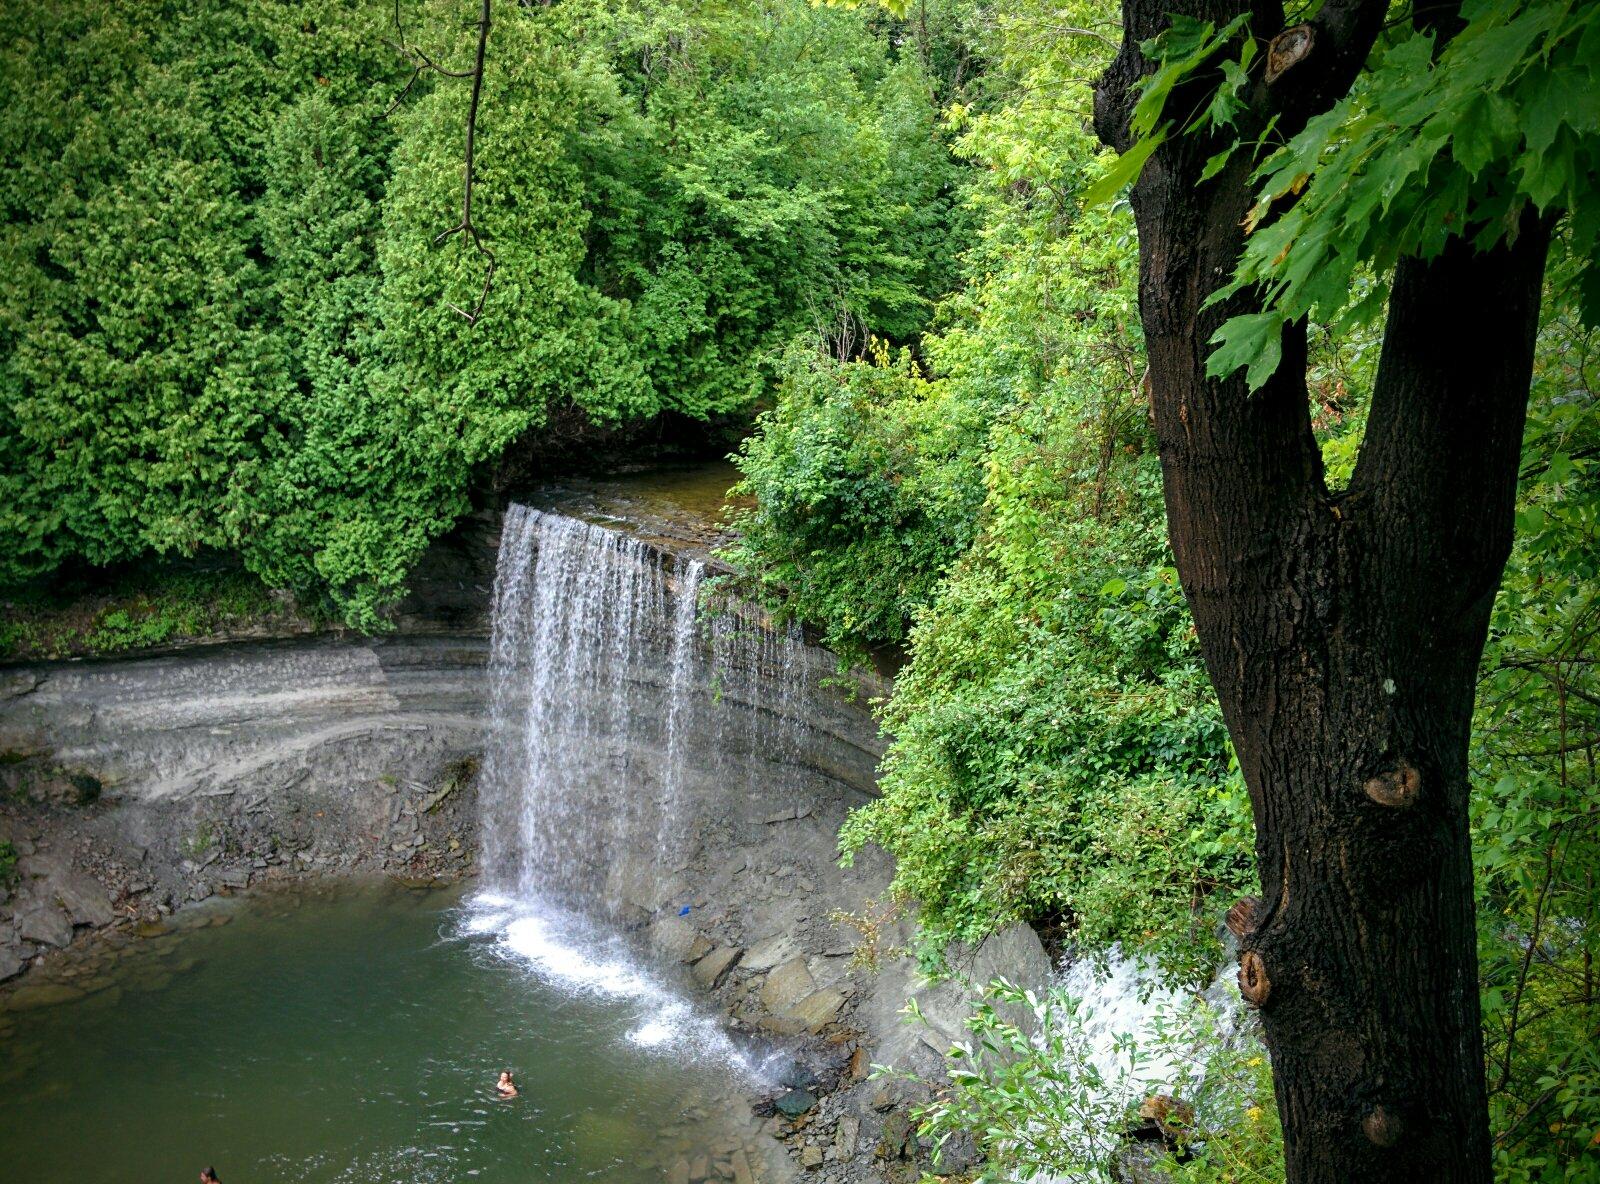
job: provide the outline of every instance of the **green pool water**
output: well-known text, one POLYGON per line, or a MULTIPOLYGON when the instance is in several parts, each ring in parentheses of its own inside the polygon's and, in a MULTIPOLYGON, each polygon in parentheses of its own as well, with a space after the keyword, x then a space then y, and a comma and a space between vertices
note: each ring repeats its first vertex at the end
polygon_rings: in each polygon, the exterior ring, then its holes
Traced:
POLYGON ((267 895, 180 915, 184 931, 133 941, 121 952, 95 954, 55 980, 31 983, 15 1001, 25 1009, 0 1012, 0 1176, 9 1181, 97 1181, 145 1184, 195 1180, 201 1167, 214 1163, 224 1183, 655 1181, 681 1160, 724 1167, 742 1157, 758 1180, 784 1174, 749 1116, 743 1084, 730 1066, 638 1045, 638 1002, 563 987, 508 961, 492 935, 462 936, 460 894, 373 888, 267 895), (502 1066, 515 1070, 523 1096, 508 1102, 492 1097, 493 1078, 502 1066))

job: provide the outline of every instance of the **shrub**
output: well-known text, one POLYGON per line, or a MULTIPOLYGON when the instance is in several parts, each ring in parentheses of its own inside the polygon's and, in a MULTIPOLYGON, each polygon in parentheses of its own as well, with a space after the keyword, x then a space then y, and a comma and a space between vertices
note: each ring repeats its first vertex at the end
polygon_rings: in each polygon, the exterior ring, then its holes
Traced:
POLYGON ((777 408, 761 417, 738 459, 744 478, 733 492, 754 502, 734 517, 741 536, 725 557, 752 575, 769 603, 789 616, 819 624, 827 640, 846 660, 861 657, 865 646, 902 640, 913 613, 929 601, 944 571, 968 547, 975 531, 983 489, 974 479, 988 431, 982 408, 953 396, 950 386, 929 381, 907 350, 892 356, 882 342, 873 342, 865 360, 844 362, 799 347, 788 354, 777 408))

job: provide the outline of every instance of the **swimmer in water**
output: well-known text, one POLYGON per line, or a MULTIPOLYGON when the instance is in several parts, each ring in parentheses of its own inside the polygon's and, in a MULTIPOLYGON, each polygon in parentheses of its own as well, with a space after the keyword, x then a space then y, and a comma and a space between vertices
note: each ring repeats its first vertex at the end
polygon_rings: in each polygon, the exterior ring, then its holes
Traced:
POLYGON ((514 1081, 510 1070, 503 1070, 500 1075, 495 1088, 498 1095, 503 1098, 513 1098, 519 1096, 519 1091, 514 1081))

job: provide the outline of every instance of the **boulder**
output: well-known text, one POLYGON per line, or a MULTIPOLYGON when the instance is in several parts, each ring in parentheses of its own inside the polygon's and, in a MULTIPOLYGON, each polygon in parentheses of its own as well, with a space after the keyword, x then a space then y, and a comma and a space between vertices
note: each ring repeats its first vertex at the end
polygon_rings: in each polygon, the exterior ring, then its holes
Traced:
POLYGON ((860 1119, 854 1114, 847 1113, 840 1117, 835 1132, 834 1145, 837 1156, 841 1159, 848 1159, 854 1156, 860 1133, 860 1119))
POLYGON ((1195 1116, 1193 1106, 1187 1102, 1166 1094, 1154 1094, 1146 1097, 1138 1109, 1138 1117, 1146 1124, 1153 1125, 1164 1139, 1176 1142, 1193 1129, 1195 1116))
MULTIPOLYGON (((97 879, 73 866, 70 856, 64 852, 40 851, 19 860, 17 871, 25 885, 24 896, 31 895, 37 903, 46 901, 59 905, 71 923, 100 926, 110 923, 115 918, 109 894, 97 879)), ((27 910, 28 904, 18 908, 19 913, 27 910)))
POLYGON ((48 887, 55 899, 66 911, 74 923, 99 927, 110 924, 115 918, 108 892, 98 880, 83 872, 69 871, 48 881, 48 887))
POLYGON ((751 971, 763 971, 770 970, 782 963, 794 958, 799 952, 798 947, 787 935, 774 935, 754 944, 747 950, 742 964, 751 971))
POLYGON ((968 1179, 968 1173, 982 1160, 971 1132, 962 1131, 944 1142, 937 1150, 933 1169, 935 1176, 968 1179))
POLYGON ((777 1098, 774 1104, 776 1111, 791 1119, 795 1119, 813 1109, 818 1103, 817 1097, 808 1090, 792 1089, 777 1098))
POLYGON ((911 1159, 915 1156, 916 1142, 914 1126, 909 1115, 904 1110, 896 1110, 889 1114, 884 1121, 882 1136, 876 1149, 876 1156, 885 1160, 911 1159))
POLYGON ((802 1024, 808 1032, 816 1034, 835 1019, 846 1000, 846 995, 834 988, 823 988, 812 993, 788 1009, 787 1015, 802 1024))
POLYGON ((771 970, 762 986, 760 993, 761 1004, 770 1014, 783 1015, 817 988, 803 957, 796 957, 771 970))
POLYGON ((742 951, 734 947, 720 947, 712 951, 693 965, 692 973, 701 986, 711 989, 719 985, 735 964, 739 962, 742 951))
POLYGON ((975 984, 984 984, 997 977, 1004 977, 1017 984, 1038 989, 1049 982, 1053 973, 1053 967, 1036 932, 1026 924, 1018 923, 989 936, 978 947, 967 966, 962 968, 965 977, 975 984))
MULTIPOLYGON (((965 1022, 983 985, 1000 976, 1017 985, 1038 991, 1047 988, 1052 978, 1052 966, 1035 931, 1018 923, 987 938, 975 948, 954 942, 947 955, 952 977, 938 982, 909 983, 907 994, 915 996, 922 1023, 891 1025, 883 1014, 886 1004, 895 1003, 896 1013, 905 1000, 883 995, 882 987, 890 982, 890 975, 880 975, 875 1011, 868 1021, 869 1030, 882 1033, 881 1045, 875 1050, 875 1059, 905 1067, 914 1055, 910 1046, 919 1042, 941 1059, 952 1043, 969 1038, 965 1022)), ((1037 1021, 1024 1005, 1002 1004, 998 1009, 1004 1019, 1032 1033, 1037 1021)))
POLYGON ((65 910, 51 901, 36 902, 27 912, 18 915, 19 935, 25 941, 59 948, 68 945, 72 938, 73 928, 71 920, 65 910))
POLYGON ((676 915, 669 915, 656 919, 649 927, 648 934, 651 945, 660 953, 678 961, 691 961, 690 955, 698 936, 692 925, 684 918, 676 915))
POLYGON ((0 948, 0 982, 4 982, 20 974, 27 964, 20 947, 13 945, 8 945, 0 948))

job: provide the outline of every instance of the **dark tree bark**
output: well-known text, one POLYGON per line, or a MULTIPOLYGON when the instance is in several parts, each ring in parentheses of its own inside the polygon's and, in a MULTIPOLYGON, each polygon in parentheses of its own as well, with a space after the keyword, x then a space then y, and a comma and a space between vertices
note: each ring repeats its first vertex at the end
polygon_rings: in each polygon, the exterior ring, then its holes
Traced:
MULTIPOLYGON (((1172 546, 1203 651, 1252 797, 1263 898, 1230 917, 1241 937, 1240 989, 1261 1010, 1283 1124, 1291 1184, 1490 1181, 1468 815, 1467 753, 1476 671, 1510 538, 1548 228, 1528 218, 1513 245, 1480 254, 1459 240, 1434 261, 1402 261, 1396 275, 1367 435, 1349 490, 1328 492, 1310 419, 1304 325, 1286 329, 1279 372, 1253 395, 1239 375, 1218 382, 1204 376, 1210 337, 1228 316, 1255 310, 1246 296, 1207 311, 1205 299, 1230 278, 1242 246, 1250 162, 1240 159, 1203 185, 1198 176, 1219 143, 1180 135, 1154 152, 1132 194, 1141 251, 1140 301, 1172 546)), ((1329 0, 1313 23, 1312 51, 1270 84, 1257 75, 1250 114, 1291 134, 1348 89, 1378 32, 1387 6, 1367 0, 1329 0)), ((1282 29, 1281 7, 1224 0, 1124 0, 1124 48, 1097 88, 1096 127, 1107 144, 1126 149, 1130 89, 1149 68, 1137 49, 1176 11, 1222 24, 1249 8, 1258 37, 1282 29)))

